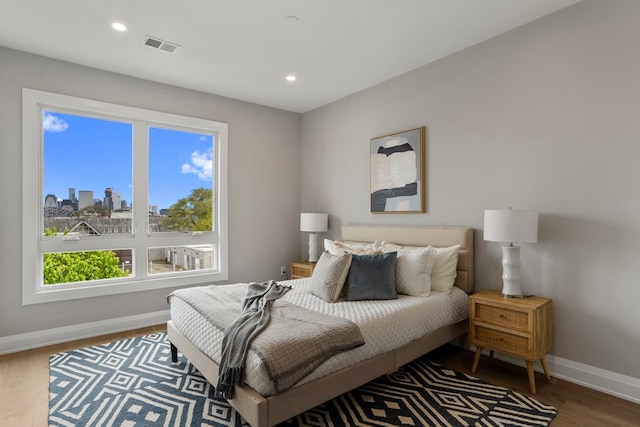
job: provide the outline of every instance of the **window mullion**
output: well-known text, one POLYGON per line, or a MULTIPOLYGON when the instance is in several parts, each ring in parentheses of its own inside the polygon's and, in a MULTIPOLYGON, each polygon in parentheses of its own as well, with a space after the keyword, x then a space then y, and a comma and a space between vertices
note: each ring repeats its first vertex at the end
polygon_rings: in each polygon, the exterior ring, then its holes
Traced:
POLYGON ((140 120, 134 121, 133 142, 133 181, 132 185, 133 211, 133 231, 132 236, 134 248, 134 259, 136 275, 137 279, 144 279, 147 275, 147 256, 146 249, 149 232, 148 220, 148 150, 149 140, 148 123, 140 120))

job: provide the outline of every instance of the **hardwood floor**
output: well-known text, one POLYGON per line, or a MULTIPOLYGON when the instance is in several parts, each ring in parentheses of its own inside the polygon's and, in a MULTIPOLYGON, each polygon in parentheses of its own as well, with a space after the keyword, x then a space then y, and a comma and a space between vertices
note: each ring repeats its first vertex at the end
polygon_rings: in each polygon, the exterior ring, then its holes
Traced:
MULTIPOLYGON (((47 425, 48 415, 48 357, 55 353, 160 331, 166 330, 165 324, 151 327, 140 329, 0 356, 0 425, 10 427, 41 427, 47 425)), ((558 407, 558 415, 551 424, 552 427, 576 426, 593 427, 609 426, 630 427, 638 427, 640 418, 640 405, 562 380, 552 377, 548 382, 541 373, 536 373, 537 393, 535 397, 542 402, 558 407)), ((516 390, 531 397, 526 369, 483 356, 474 376, 481 378, 493 384, 516 390)), ((446 346, 431 353, 431 360, 438 362, 452 369, 471 374, 470 369, 473 362, 474 353, 452 346, 446 346)))
POLYGON ((530 391, 526 368, 495 359, 491 359, 487 356, 482 356, 475 374, 471 374, 474 352, 464 350, 458 347, 450 346, 445 346, 431 353, 431 359, 450 368, 482 379, 493 384, 514 390, 557 408, 559 412, 550 427, 582 426, 587 427, 640 427, 640 405, 604 393, 553 377, 552 372, 551 381, 547 381, 543 373, 535 372, 537 394, 533 395, 530 391))

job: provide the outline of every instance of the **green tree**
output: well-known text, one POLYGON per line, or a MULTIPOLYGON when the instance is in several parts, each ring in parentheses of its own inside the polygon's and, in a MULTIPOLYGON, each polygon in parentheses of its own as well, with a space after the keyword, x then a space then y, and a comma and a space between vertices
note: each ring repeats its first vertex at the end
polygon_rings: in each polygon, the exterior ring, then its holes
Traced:
MULTIPOLYGON (((52 253, 44 254, 43 259, 44 285, 113 278, 128 276, 127 273, 118 267, 119 259, 113 251, 105 250, 100 251, 59 253, 52 253)), ((57 236, 56 227, 45 228, 45 236, 57 236)))
POLYGON ((95 205, 91 206, 88 206, 76 212, 75 216, 83 218, 92 217, 96 218, 107 217, 111 217, 111 212, 109 208, 104 206, 95 205))
POLYGON ((198 188, 193 190, 188 197, 179 199, 176 203, 169 207, 167 217, 163 219, 163 229, 166 231, 212 231, 212 189, 198 188))
POLYGON ((126 272, 121 270, 118 266, 119 260, 114 252, 107 250, 99 251, 52 253, 44 254, 43 261, 44 285, 54 284, 122 277, 128 276, 126 272))
MULTIPOLYGON (((45 228, 45 236, 57 236, 57 230, 55 226, 51 226, 53 227, 45 228)), ((63 235, 68 235, 68 233, 69 231, 65 229, 65 230, 63 233, 63 235)))

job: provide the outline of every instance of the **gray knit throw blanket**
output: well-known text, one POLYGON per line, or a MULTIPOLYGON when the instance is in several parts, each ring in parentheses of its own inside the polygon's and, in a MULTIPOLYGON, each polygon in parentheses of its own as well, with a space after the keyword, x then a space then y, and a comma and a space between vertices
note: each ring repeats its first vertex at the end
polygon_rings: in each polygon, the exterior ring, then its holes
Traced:
POLYGON ((281 285, 272 280, 261 283, 252 282, 248 286, 247 292, 242 302, 242 310, 240 316, 230 324, 223 335, 221 361, 219 367, 219 377, 215 397, 227 399, 233 398, 234 386, 239 384, 243 381, 245 361, 248 349, 251 342, 268 324, 270 320, 270 308, 273 302, 287 292, 291 287, 281 285))

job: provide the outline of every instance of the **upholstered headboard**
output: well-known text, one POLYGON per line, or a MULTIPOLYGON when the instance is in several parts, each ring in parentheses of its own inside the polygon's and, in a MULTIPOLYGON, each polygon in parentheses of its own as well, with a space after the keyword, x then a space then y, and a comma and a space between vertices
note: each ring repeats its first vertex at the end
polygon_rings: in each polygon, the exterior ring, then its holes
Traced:
POLYGON ((369 242, 384 241, 399 245, 412 246, 423 246, 444 247, 460 245, 458 258, 457 273, 455 285, 470 294, 474 288, 474 275, 473 262, 474 258, 473 229, 465 227, 410 226, 362 225, 343 225, 342 230, 342 240, 347 241, 369 242))

